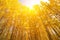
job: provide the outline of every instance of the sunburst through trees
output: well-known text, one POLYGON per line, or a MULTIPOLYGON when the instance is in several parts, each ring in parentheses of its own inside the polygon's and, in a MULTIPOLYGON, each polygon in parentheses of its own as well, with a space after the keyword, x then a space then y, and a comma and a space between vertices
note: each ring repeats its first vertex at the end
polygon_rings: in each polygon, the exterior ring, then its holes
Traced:
POLYGON ((0 40, 60 40, 60 0, 48 0, 48 3, 46 0, 40 1, 40 4, 39 5, 35 5, 34 4, 33 9, 31 9, 28 7, 24 5, 22 5, 22 3, 18 0, 0 0, 0 40))

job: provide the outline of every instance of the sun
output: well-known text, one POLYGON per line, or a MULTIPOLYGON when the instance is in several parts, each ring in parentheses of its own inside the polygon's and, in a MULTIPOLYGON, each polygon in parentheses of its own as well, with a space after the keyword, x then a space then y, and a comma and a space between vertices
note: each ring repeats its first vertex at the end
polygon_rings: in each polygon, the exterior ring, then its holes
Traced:
POLYGON ((25 5, 31 9, 33 9, 34 4, 35 5, 39 5, 40 4, 40 0, 32 0, 28 1, 25 5))
POLYGON ((40 0, 20 0, 21 3, 27 7, 31 9, 33 9, 33 6, 37 4, 40 4, 40 0))
POLYGON ((33 6, 36 5, 40 5, 40 3, 41 1, 49 3, 48 2, 50 1, 46 0, 20 0, 21 3, 27 7, 31 9, 33 9, 33 6))

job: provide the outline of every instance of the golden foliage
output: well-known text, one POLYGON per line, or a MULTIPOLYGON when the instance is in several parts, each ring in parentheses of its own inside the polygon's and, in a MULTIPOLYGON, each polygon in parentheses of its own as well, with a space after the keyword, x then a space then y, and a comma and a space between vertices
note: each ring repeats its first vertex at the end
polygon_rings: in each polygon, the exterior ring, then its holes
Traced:
POLYGON ((60 40, 60 0, 48 0, 51 2, 49 4, 45 2, 41 2, 41 5, 35 5, 33 9, 34 10, 31 10, 25 6, 23 6, 20 2, 19 4, 18 0, 0 0, 0 40, 60 40))

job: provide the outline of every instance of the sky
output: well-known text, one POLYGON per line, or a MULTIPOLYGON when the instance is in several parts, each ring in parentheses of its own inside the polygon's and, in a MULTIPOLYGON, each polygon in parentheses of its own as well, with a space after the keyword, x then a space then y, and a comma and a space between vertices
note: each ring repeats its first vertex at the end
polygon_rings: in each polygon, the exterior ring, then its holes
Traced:
POLYGON ((40 3, 41 1, 49 3, 49 0, 19 0, 22 4, 23 5, 28 7, 32 9, 34 5, 40 5, 40 3))
POLYGON ((33 5, 40 4, 40 0, 19 0, 22 4, 32 9, 33 7, 33 5))
POLYGON ((18 0, 24 5, 30 5, 39 4, 39 1, 41 0, 18 0))

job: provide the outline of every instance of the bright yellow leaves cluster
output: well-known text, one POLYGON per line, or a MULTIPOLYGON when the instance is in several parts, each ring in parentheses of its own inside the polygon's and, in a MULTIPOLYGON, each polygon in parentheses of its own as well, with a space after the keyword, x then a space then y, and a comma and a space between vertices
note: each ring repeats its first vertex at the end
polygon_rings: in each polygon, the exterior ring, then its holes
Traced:
POLYGON ((60 40, 60 0, 49 0, 50 2, 50 4, 49 4, 45 2, 41 2, 41 5, 35 5, 33 10, 31 10, 25 6, 24 6, 17 0, 0 0, 0 40, 60 40))

